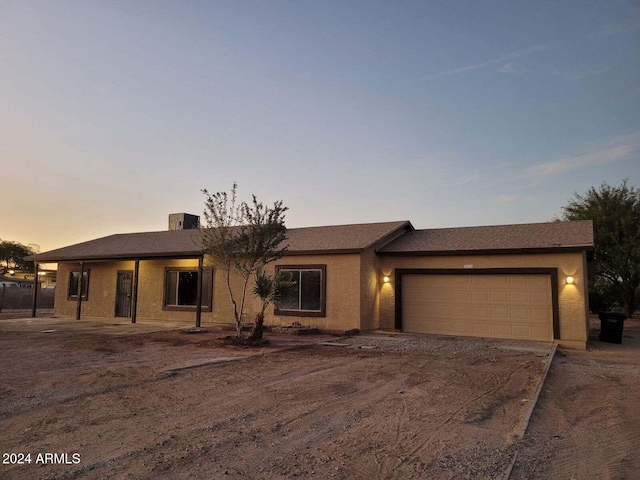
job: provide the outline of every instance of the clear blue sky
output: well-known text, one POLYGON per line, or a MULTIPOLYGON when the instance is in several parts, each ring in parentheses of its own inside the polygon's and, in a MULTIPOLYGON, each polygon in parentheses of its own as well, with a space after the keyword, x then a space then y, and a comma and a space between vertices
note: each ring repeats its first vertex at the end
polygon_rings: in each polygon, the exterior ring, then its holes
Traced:
POLYGON ((237 180, 241 197, 248 199, 252 193, 268 203, 281 198, 288 207, 288 227, 409 219, 418 228, 550 221, 572 194, 606 182, 616 186, 625 178, 640 187, 640 4, 636 1, 497 2, 353 1, 64 1, 0 0, 0 157, 2 164, 2 239, 39 244, 43 251, 114 233, 165 229, 169 212, 202 213, 202 187, 212 191, 228 190, 237 180))

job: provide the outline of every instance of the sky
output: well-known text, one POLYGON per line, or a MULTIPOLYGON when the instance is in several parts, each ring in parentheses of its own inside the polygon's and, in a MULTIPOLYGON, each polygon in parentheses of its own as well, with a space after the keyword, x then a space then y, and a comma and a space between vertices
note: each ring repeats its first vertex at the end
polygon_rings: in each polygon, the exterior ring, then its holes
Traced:
POLYGON ((284 201, 287 227, 410 220, 416 229, 551 221, 575 192, 582 193, 603 183, 640 185, 640 2, 636 1, 352 1, 348 0, 110 1, 0 0, 0 169, 2 181, 0 239, 36 245, 44 251, 116 233, 165 230, 169 213, 203 214, 203 190, 228 192, 236 181, 241 200, 284 201))

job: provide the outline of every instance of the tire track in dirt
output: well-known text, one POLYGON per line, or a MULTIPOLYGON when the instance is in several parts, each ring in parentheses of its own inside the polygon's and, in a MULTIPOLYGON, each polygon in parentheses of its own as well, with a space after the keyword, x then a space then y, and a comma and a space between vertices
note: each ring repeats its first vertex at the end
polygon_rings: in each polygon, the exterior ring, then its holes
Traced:
MULTIPOLYGON (((280 351, 224 364, 214 364, 180 371, 166 377, 155 375, 160 368, 176 364, 189 349, 151 348, 152 357, 135 356, 125 350, 102 359, 114 372, 125 376, 119 388, 108 388, 67 401, 32 410, 1 425, 9 430, 12 439, 33 449, 59 449, 71 446, 82 450, 82 466, 76 471, 66 467, 39 470, 39 477, 62 478, 286 478, 297 476, 303 478, 441 478, 448 473, 439 464, 443 456, 466 451, 480 443, 479 453, 485 454, 503 435, 502 424, 472 424, 460 413, 452 416, 462 399, 483 399, 512 370, 513 354, 483 349, 471 350, 465 341, 446 341, 447 348, 431 355, 431 339, 427 338, 401 351, 311 348, 294 352, 280 351), (416 464, 396 466, 446 418, 449 422, 437 432, 430 445, 415 456, 416 464), (148 358, 159 360, 152 369, 146 368, 148 358), (25 432, 24 426, 37 425, 36 431, 25 432)), ((9 475, 28 479, 27 470, 10 470, 9 475)), ((90 385, 103 386, 107 377, 92 379, 90 385)), ((512 410, 495 412, 509 420, 512 410)), ((520 377, 522 385, 532 376, 528 373, 520 377)), ((66 358, 63 348, 59 358, 66 358)), ((90 358, 97 358, 89 348, 90 358)))
MULTIPOLYGON (((551 460, 544 475, 548 478, 613 479, 626 479, 637 478, 640 464, 636 449, 640 443, 640 412, 637 406, 640 395, 640 359, 635 360, 632 352, 627 360, 632 365, 627 365, 593 359, 595 355, 587 353, 569 353, 554 364, 531 422, 531 434, 521 452, 530 459, 544 451, 551 451, 551 460)), ((518 466, 518 460, 512 479, 530 478, 533 468, 529 465, 518 466)))
POLYGON ((500 381, 496 374, 492 374, 494 386, 480 394, 469 400, 464 400, 461 404, 457 404, 455 409, 451 413, 450 409, 446 409, 441 412, 446 417, 443 421, 436 424, 430 435, 416 446, 415 448, 396 465, 392 467, 390 473, 403 468, 408 464, 416 461, 427 447, 433 447, 434 440, 439 433, 444 428, 463 411, 468 409, 472 405, 480 400, 501 390, 507 385, 515 373, 521 369, 522 365, 516 364, 516 368, 510 371, 506 381, 500 381))
MULTIPOLYGON (((364 387, 340 394, 334 394, 334 398, 320 397, 310 403, 290 404, 286 410, 286 420, 279 423, 290 426, 298 422, 303 422, 310 416, 322 410, 331 411, 333 415, 346 411, 351 411, 351 405, 355 403, 364 407, 376 402, 390 393, 400 388, 406 377, 401 376, 389 381, 367 382, 364 387)), ((326 374, 331 370, 336 370, 337 376, 349 372, 355 375, 369 363, 368 359, 359 359, 347 365, 337 365, 330 369, 325 369, 321 372, 313 372, 326 374)), ((332 381, 330 377, 327 381, 315 380, 318 385, 331 385, 332 381)), ((300 376, 295 379, 300 381, 300 376)))
MULTIPOLYGON (((56 411, 45 415, 48 418, 62 419, 60 407, 73 407, 66 415, 74 416, 73 409, 80 409, 91 400, 97 403, 104 404, 113 403, 114 394, 132 389, 136 390, 155 387, 159 393, 175 390, 174 382, 187 379, 191 377, 198 381, 211 373, 202 371, 197 374, 176 375, 164 373, 144 381, 133 381, 94 391, 65 398, 61 400, 52 399, 29 410, 52 410, 56 411)), ((245 384, 239 388, 235 385, 231 390, 232 394, 226 393, 222 396, 217 396, 216 400, 208 399, 200 403, 200 409, 207 409, 213 401, 218 410, 226 411, 240 404, 256 405, 256 410, 263 410, 264 398, 269 392, 259 384, 253 385, 246 382, 244 377, 233 372, 232 376, 236 378, 240 384, 245 384)), ((38 432, 38 438, 49 435, 56 435, 64 444, 72 444, 73 431, 65 432, 55 431, 56 426, 41 423, 35 424, 26 418, 20 418, 17 422, 24 425, 32 425, 38 432)), ((331 370, 337 366, 331 365, 323 368, 311 368, 304 372, 294 372, 296 378, 301 379, 308 375, 312 375, 324 370, 331 370)), ((175 411, 169 415, 158 420, 156 426, 159 430, 163 430, 163 424, 170 426, 173 422, 174 416, 179 416, 180 411, 175 411)), ((211 425, 196 429, 193 431, 203 430, 208 431, 226 423, 215 422, 211 425)), ((92 424, 104 424, 111 421, 103 417, 91 421, 92 424)), ((273 376, 263 379, 262 384, 277 384, 280 380, 273 382, 273 376)), ((242 417, 247 418, 252 416, 256 412, 244 410, 242 417)), ((105 465, 111 461, 122 457, 115 456, 106 462, 98 462, 96 466, 105 465)), ((117 451, 127 451, 127 442, 123 442, 117 451)), ((122 455, 130 458, 132 454, 129 452, 122 455)), ((272 405, 277 402, 273 401, 267 404, 272 405)), ((219 364, 215 366, 224 367, 219 364)))
MULTIPOLYGON (((315 382, 314 377, 321 375, 331 375, 332 371, 339 368, 346 370, 353 368, 354 362, 347 366, 336 360, 330 360, 331 364, 320 367, 307 368, 302 371, 287 372, 283 375, 289 379, 285 382, 280 374, 277 377, 266 375, 257 381, 252 381, 245 376, 232 371, 229 377, 235 379, 235 384, 226 392, 222 391, 217 395, 200 403, 199 408, 204 410, 214 406, 216 411, 230 411, 234 408, 244 411, 242 417, 252 417, 259 411, 266 415, 273 415, 273 411, 280 406, 277 395, 278 392, 273 393, 273 387, 282 383, 297 382, 315 382)), ((284 416, 279 416, 278 424, 287 425, 302 421, 327 405, 331 408, 335 408, 342 402, 349 403, 349 399, 336 398, 328 401, 324 398, 320 398, 311 405, 287 409, 284 416)), ((201 368, 199 372, 192 372, 182 377, 190 377, 189 382, 199 382, 210 373, 201 368)), ((159 421, 171 425, 173 416, 178 416, 182 412, 176 411, 171 415, 159 421)), ((194 430, 188 428, 185 435, 200 430, 200 427, 194 430)), ((169 386, 157 385, 160 390, 166 390, 169 386)), ((113 393, 114 389, 102 393, 107 394, 113 393)), ((367 395, 367 391, 360 394, 367 395)), ((204 427, 206 431, 210 427, 204 427)))
MULTIPOLYGON (((376 403, 379 399, 400 386, 405 378, 401 378, 392 383, 384 382, 330 399, 322 398, 312 404, 294 406, 285 410, 285 416, 279 415, 276 430, 282 430, 286 427, 291 427, 293 431, 287 437, 285 452, 293 452, 303 449, 305 444, 311 444, 326 437, 327 431, 332 428, 329 423, 323 428, 310 430, 311 425, 318 419, 316 414, 325 409, 332 412, 332 416, 339 416, 343 413, 351 410, 350 405, 366 400, 370 403, 376 403)), ((243 393, 252 392, 255 398, 260 398, 259 402, 254 403, 252 398, 247 399, 248 405, 255 404, 261 407, 249 412, 244 409, 243 414, 222 423, 218 422, 180 432, 171 439, 171 443, 177 445, 196 441, 200 437, 209 437, 211 433, 223 427, 251 417, 258 420, 263 417, 274 417, 274 410, 279 407, 279 402, 264 402, 263 395, 270 393, 263 386, 273 387, 281 382, 269 378, 265 378, 257 384, 239 389, 243 393)), ((158 442, 156 446, 145 447, 118 457, 113 457, 112 461, 129 461, 141 454, 148 455, 152 452, 159 452, 166 447, 166 443, 158 442)), ((312 378, 318 375, 329 375, 331 371, 337 369, 338 364, 323 368, 307 369, 306 373, 295 375, 296 380, 318 382, 312 378)), ((343 370, 356 372, 367 368, 367 359, 359 359, 346 366, 344 364, 340 366, 343 370)), ((230 397, 218 398, 223 408, 228 404, 230 397)), ((108 464, 101 462, 85 469, 100 468, 108 464)), ((239 441, 235 435, 226 439, 226 443, 239 441)), ((244 431, 243 435, 250 437, 258 432, 244 431)))
MULTIPOLYGON (((293 454, 329 437, 339 436, 339 432, 334 432, 335 428, 345 429, 344 420, 353 414, 353 405, 358 404, 361 412, 398 390, 406 380, 406 376, 399 376, 392 381, 382 378, 372 385, 368 382, 364 383, 367 388, 358 388, 354 391, 338 395, 333 398, 322 397, 310 404, 305 402, 293 403, 289 405, 276 417, 274 410, 270 405, 262 414, 278 419, 275 429, 286 433, 286 446, 279 444, 278 448, 293 454)), ((334 371, 328 368, 312 373, 320 375, 340 376, 348 372, 357 377, 361 372, 369 370, 369 359, 363 358, 351 361, 348 365, 341 364, 341 371, 334 371)), ((333 380, 329 377, 325 379, 311 378, 312 382, 322 386, 330 386, 333 380)), ((262 383, 273 387, 274 382, 267 380, 262 383)), ((299 386, 307 390, 309 385, 299 386)), ((276 394, 282 394, 281 390, 276 394)), ((358 422, 357 417, 353 421, 358 422)))
MULTIPOLYGON (((442 439, 451 434, 457 435, 451 432, 446 433, 442 432, 448 425, 471 405, 488 396, 506 388, 516 374, 520 372, 525 364, 517 364, 505 375, 490 374, 490 388, 468 400, 456 404, 453 413, 449 407, 431 413, 421 419, 424 424, 424 428, 415 428, 415 420, 411 424, 402 420, 409 415, 402 409, 402 415, 394 420, 394 427, 407 424, 414 426, 405 432, 394 430, 394 436, 384 443, 384 448, 374 454, 374 462, 378 471, 352 471, 357 478, 370 478, 372 474, 380 478, 406 478, 407 475, 421 478, 421 474, 414 468, 426 468, 424 461, 429 458, 438 458, 448 446, 448 442, 442 439), (414 445, 413 449, 407 452, 402 451, 405 444, 414 445), (421 439, 425 432, 429 432, 428 437, 421 439), (428 455, 423 455, 428 448, 428 455)), ((456 384, 448 383, 443 388, 456 388, 456 384)), ((405 395, 401 395, 399 400, 404 406, 405 395)), ((458 398, 464 398, 462 391, 458 398)), ((457 385, 458 389, 463 385, 457 385)))
POLYGON ((24 414, 36 409, 45 408, 54 405, 62 405, 75 402, 81 400, 88 400, 92 398, 127 389, 136 386, 144 386, 163 381, 173 376, 172 374, 165 374, 152 378, 125 382, 80 393, 69 394, 59 397, 55 395, 48 395, 33 403, 22 405, 22 408, 15 406, 13 410, 6 410, 0 413, 0 419, 10 418, 15 415, 24 414))

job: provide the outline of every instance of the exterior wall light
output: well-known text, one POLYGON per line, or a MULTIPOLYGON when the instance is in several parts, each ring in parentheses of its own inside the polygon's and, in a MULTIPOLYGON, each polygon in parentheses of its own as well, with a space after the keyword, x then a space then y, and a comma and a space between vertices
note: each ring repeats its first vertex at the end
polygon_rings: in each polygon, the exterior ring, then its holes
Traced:
POLYGON ((572 276, 567 276, 566 279, 566 284, 567 284, 571 285, 575 283, 575 278, 572 276))
POLYGON ((15 270, 11 269, 13 270, 9 270, 8 272, 10 275, 14 275, 15 274, 15 270))
POLYGON ((386 275, 383 278, 383 282, 385 283, 389 283, 390 281, 390 277, 386 275))

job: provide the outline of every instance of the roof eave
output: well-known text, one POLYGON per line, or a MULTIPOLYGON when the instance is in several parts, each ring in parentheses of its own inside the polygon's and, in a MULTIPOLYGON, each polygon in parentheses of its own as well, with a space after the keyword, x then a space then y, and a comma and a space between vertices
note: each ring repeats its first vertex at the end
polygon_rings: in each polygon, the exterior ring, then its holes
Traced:
POLYGON ((193 252, 175 252, 152 254, 142 254, 138 255, 130 254, 108 255, 91 255, 79 256, 57 257, 40 257, 37 255, 29 261, 35 261, 39 263, 62 263, 69 262, 92 261, 134 260, 145 260, 167 258, 183 259, 188 258, 198 258, 204 253, 200 251, 195 251, 193 252))
POLYGON ((593 250, 593 246, 570 246, 566 247, 532 248, 504 249, 489 249, 467 250, 454 250, 432 251, 378 251, 377 254, 384 256, 438 256, 485 255, 523 254, 524 253, 536 254, 549 253, 567 253, 589 251, 593 250))
POLYGON ((286 251, 285 256, 292 256, 315 255, 321 255, 344 254, 357 254, 361 253, 366 249, 362 248, 356 249, 336 249, 314 250, 297 250, 293 251, 289 250, 286 251))

